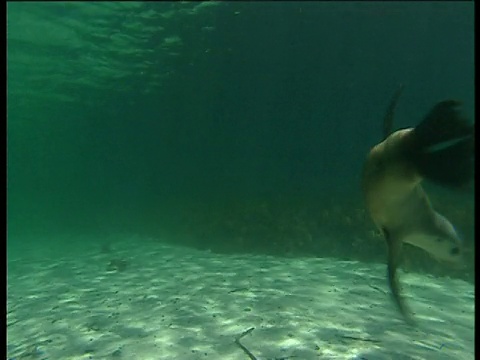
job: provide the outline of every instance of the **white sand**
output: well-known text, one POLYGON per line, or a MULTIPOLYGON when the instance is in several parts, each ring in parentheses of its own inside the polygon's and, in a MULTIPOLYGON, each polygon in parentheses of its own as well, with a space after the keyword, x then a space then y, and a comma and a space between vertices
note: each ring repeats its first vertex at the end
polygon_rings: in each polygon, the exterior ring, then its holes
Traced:
POLYGON ((389 297, 385 276, 385 266, 332 259, 289 259, 260 256, 230 256, 162 245, 157 240, 132 237, 115 240, 110 254, 100 253, 100 246, 106 239, 92 239, 65 253, 59 248, 43 251, 29 247, 29 252, 21 255, 10 256, 8 264, 8 359, 22 360, 29 359, 145 359, 230 359, 234 360, 313 359, 450 359, 474 359, 474 286, 464 281, 401 273, 405 293, 420 325, 414 330, 403 323, 389 297), (124 271, 105 271, 112 258, 126 259, 130 263, 124 271), (237 336, 251 327, 256 328, 239 341, 253 354, 250 358, 234 341, 237 336))

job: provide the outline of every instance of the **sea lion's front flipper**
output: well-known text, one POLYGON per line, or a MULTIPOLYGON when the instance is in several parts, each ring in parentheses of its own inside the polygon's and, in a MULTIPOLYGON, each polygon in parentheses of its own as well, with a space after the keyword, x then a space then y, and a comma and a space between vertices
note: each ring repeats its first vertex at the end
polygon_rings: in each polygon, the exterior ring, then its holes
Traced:
POLYGON ((400 84, 398 88, 394 94, 390 102, 385 115, 383 125, 383 134, 385 140, 392 132, 393 124, 394 112, 401 94, 403 91, 404 85, 400 84))
POLYGON ((387 229, 382 229, 387 242, 388 254, 388 269, 387 273, 388 277, 388 282, 391 292, 392 297, 399 310, 406 322, 410 325, 414 325, 415 323, 411 313, 402 296, 397 271, 400 264, 402 253, 403 243, 396 238, 391 236, 387 229))

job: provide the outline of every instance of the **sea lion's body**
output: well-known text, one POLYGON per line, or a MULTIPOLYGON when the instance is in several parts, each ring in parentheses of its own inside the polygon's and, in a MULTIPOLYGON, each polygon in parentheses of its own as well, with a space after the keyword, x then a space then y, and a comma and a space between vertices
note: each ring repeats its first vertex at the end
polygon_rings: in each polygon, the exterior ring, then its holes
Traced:
MULTIPOLYGON (((473 150, 470 154, 470 140, 473 148, 473 127, 468 126, 461 121, 462 131, 458 131, 459 118, 457 113, 448 113, 449 119, 457 126, 449 137, 443 129, 438 130, 438 117, 441 117, 452 108, 438 109, 442 103, 438 104, 427 118, 427 123, 417 128, 402 129, 390 134, 394 109, 400 93, 398 91, 390 106, 385 119, 384 140, 372 148, 367 157, 363 171, 362 186, 368 212, 377 227, 386 239, 388 251, 388 279, 393 298, 404 318, 411 323, 412 318, 401 295, 396 271, 400 263, 404 242, 423 249, 439 260, 457 262, 461 259, 462 244, 451 223, 433 209, 428 197, 421 184, 426 175, 438 172, 438 166, 450 166, 441 161, 453 156, 460 162, 470 160, 473 155, 473 150), (424 134, 426 126, 429 132, 432 124, 439 135, 431 140, 424 134), (435 169, 430 169, 429 161, 434 164, 435 169)), ((455 179, 459 185, 470 179, 470 172, 463 171, 467 165, 460 163, 462 179, 455 179)), ((441 182, 445 177, 441 175, 432 179, 441 182)), ((442 117, 440 123, 446 122, 442 117)), ((457 103, 448 103, 452 106, 457 103)))
POLYGON ((456 249, 461 249, 462 243, 450 223, 433 209, 428 197, 421 184, 422 178, 411 163, 402 158, 403 147, 408 145, 408 138, 412 133, 412 129, 404 129, 394 133, 381 143, 374 147, 369 154, 365 166, 363 180, 363 189, 368 210, 378 229, 389 236, 389 241, 398 241, 423 248, 438 260, 457 262, 459 258, 456 249))

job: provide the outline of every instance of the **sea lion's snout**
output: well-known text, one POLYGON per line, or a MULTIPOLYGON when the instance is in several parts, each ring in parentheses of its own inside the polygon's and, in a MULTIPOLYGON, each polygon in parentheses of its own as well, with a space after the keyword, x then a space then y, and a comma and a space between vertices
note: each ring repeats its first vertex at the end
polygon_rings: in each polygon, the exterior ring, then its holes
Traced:
POLYGON ((460 248, 456 246, 454 247, 452 247, 451 251, 450 249, 450 253, 453 257, 454 256, 460 255, 460 248))
POLYGON ((463 242, 454 227, 449 220, 442 215, 432 210, 431 215, 423 219, 416 223, 416 230, 411 230, 408 234, 403 236, 403 242, 411 244, 424 250, 437 260, 449 263, 453 265, 457 265, 462 262, 464 249, 463 242))
POLYGON ((417 233, 407 236, 404 240, 404 242, 415 246, 421 248, 431 255, 434 258, 439 261, 449 263, 453 265, 457 265, 461 263, 463 259, 463 246, 461 240, 457 237, 450 236, 449 234, 439 234, 439 229, 435 229, 436 231, 429 234, 423 233, 417 233))
POLYGON ((438 260, 448 262, 453 264, 457 264, 461 262, 463 258, 463 248, 461 243, 448 239, 441 237, 435 237, 436 246, 432 246, 432 248, 427 250, 429 252, 438 260))
POLYGON ((434 222, 435 226, 437 249, 433 254, 440 260, 458 264, 463 258, 463 243, 451 222, 442 215, 435 211, 434 216, 434 222))
POLYGON ((434 211, 433 218, 433 223, 428 222, 425 224, 421 234, 412 235, 405 239, 406 242, 423 249, 433 256, 436 260, 449 263, 453 265, 459 265, 463 259, 463 243, 454 227, 446 217, 434 211))

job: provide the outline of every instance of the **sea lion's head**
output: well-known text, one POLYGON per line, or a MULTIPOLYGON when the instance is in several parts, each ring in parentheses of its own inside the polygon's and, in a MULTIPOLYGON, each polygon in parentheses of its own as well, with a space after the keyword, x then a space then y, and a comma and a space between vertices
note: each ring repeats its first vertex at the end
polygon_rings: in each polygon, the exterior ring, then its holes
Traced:
POLYGON ((451 222, 442 215, 436 212, 434 214, 435 231, 434 236, 435 248, 432 254, 438 261, 445 261, 454 264, 459 264, 463 258, 463 242, 451 222))
POLYGON ((433 218, 433 223, 431 223, 423 229, 421 233, 415 233, 411 234, 404 239, 405 242, 420 248, 426 251, 434 258, 439 261, 448 263, 457 266, 461 264, 463 257, 463 243, 450 221, 440 214, 434 211, 433 218))
POLYGON ((411 233, 403 238, 404 242, 420 248, 426 251, 434 258, 438 261, 448 263, 451 265, 458 266, 462 264, 463 256, 463 242, 457 233, 453 225, 442 215, 434 211, 433 214, 433 222, 429 222, 422 227, 421 231, 411 233))

